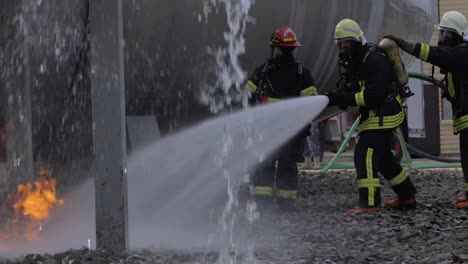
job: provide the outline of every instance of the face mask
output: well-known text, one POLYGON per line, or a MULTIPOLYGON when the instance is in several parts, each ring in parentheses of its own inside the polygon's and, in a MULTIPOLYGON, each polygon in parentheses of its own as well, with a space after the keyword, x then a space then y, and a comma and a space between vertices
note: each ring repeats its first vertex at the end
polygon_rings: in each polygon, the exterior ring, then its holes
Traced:
POLYGON ((345 49, 340 49, 339 56, 339 60, 338 64, 342 67, 345 68, 350 68, 353 60, 353 56, 350 48, 343 48, 345 49))
POLYGON ((440 30, 439 35, 438 47, 439 46, 444 46, 453 47, 458 45, 461 41, 460 37, 459 37, 453 33, 451 34, 447 32, 449 31, 444 30, 440 30))
POLYGON ((338 61, 339 66, 347 70, 347 71, 351 71, 358 67, 356 67, 359 63, 359 52, 360 48, 358 43, 351 42, 350 45, 339 45, 340 50, 339 55, 339 63, 338 61))
POLYGON ((272 47, 270 62, 273 64, 285 64, 289 63, 294 60, 294 56, 293 54, 294 48, 284 48, 282 49, 282 53, 281 55, 277 54, 275 56, 274 51, 274 47, 272 47))

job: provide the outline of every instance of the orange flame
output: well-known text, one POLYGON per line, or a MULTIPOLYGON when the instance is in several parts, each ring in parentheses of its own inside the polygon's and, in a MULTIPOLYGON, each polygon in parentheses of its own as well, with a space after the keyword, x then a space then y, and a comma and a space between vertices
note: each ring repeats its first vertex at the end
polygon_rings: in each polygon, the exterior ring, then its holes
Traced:
POLYGON ((12 201, 13 215, 3 222, 3 226, 0 226, 0 253, 8 251, 11 243, 17 243, 24 239, 29 241, 38 239, 41 231, 41 221, 49 219, 50 210, 56 207, 64 204, 64 200, 57 198, 56 191, 56 179, 48 179, 48 172, 41 169, 39 179, 33 183, 21 184, 17 186, 17 194, 11 197, 12 201))
POLYGON ((63 205, 64 201, 61 199, 57 199, 56 194, 56 179, 50 179, 48 180, 38 180, 34 182, 34 190, 31 183, 24 184, 17 187, 18 194, 20 195, 19 199, 14 203, 13 208, 22 210, 22 214, 36 221, 41 221, 47 219, 49 216, 50 209, 54 207, 63 205))

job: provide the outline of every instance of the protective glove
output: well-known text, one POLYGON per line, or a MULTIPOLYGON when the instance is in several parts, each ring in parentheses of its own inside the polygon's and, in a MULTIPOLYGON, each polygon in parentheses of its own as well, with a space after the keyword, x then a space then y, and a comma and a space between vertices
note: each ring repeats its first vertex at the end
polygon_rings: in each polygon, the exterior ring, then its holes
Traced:
POLYGON ((401 49, 410 54, 413 54, 416 46, 416 43, 411 41, 408 41, 396 36, 392 35, 385 35, 384 38, 387 38, 393 40, 401 49))
POLYGON ((350 106, 354 104, 354 94, 350 93, 349 93, 348 93, 328 92, 330 93, 326 94, 328 96, 329 100, 328 106, 337 106, 344 110, 348 108, 350 106))

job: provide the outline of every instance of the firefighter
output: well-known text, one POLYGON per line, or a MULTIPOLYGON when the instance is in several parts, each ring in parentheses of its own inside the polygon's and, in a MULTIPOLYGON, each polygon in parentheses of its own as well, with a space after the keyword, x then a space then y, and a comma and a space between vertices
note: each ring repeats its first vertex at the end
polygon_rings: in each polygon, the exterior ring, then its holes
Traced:
POLYGON ((465 196, 456 199, 456 208, 468 208, 468 203, 467 199, 468 195, 468 103, 464 100, 468 95, 468 43, 464 40, 465 34, 464 30, 467 26, 467 20, 460 12, 454 11, 450 11, 444 14, 438 26, 439 30, 439 39, 438 46, 431 46, 427 44, 419 43, 408 41, 392 35, 386 37, 394 40, 401 49, 410 54, 422 60, 439 67, 441 73, 446 75, 447 90, 445 90, 443 95, 451 102, 453 114, 453 130, 454 134, 459 134, 459 139, 462 169, 465 180, 464 192, 465 196))
POLYGON ((359 205, 347 211, 348 214, 378 211, 381 207, 380 180, 378 175, 379 171, 390 184, 394 192, 398 195, 397 199, 385 201, 385 207, 396 208, 412 208, 416 206, 415 194, 416 190, 405 170, 393 160, 392 147, 394 130, 402 124, 405 118, 396 86, 396 79, 392 64, 384 51, 376 45, 367 42, 363 32, 358 24, 350 19, 344 19, 337 24, 334 35, 335 40, 340 50, 339 57, 340 69, 344 68, 346 78, 343 89, 328 93, 330 105, 337 105, 344 109, 350 106, 358 106, 360 111, 361 119, 359 126, 358 140, 354 153, 354 162, 357 173, 357 181, 359 196, 359 205))
MULTIPOLYGON (((252 76, 247 82, 246 87, 251 93, 250 102, 252 105, 259 104, 264 104, 284 99, 302 96, 309 96, 317 94, 313 78, 309 70, 294 58, 294 50, 298 47, 302 47, 292 29, 288 27, 282 27, 274 32, 270 39, 271 55, 269 59, 255 70, 252 76)), ((287 211, 296 209, 296 204, 298 181, 298 176, 297 161, 298 157, 302 157, 301 152, 305 136, 303 131, 292 139, 264 161, 259 164, 252 173, 253 194, 260 209, 267 207, 273 202, 274 193, 280 209, 287 211), (276 178, 276 190, 272 189, 276 178)))

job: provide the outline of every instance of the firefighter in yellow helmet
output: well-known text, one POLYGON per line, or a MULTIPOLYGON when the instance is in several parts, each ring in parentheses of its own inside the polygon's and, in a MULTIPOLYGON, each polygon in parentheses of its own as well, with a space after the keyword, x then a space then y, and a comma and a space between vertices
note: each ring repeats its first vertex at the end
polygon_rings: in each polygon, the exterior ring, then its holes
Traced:
POLYGON ((468 203, 467 199, 468 195, 468 101, 464 100, 468 97, 468 39, 466 35, 467 21, 462 13, 455 11, 450 11, 444 14, 439 24, 439 39, 438 46, 431 46, 427 44, 408 41, 392 35, 386 36, 396 42, 398 46, 406 52, 422 60, 439 67, 441 73, 446 75, 446 82, 447 90, 444 91, 444 96, 451 102, 453 114, 453 130, 454 134, 459 134, 460 151, 462 168, 465 180, 464 196, 456 199, 456 208, 468 208, 468 203))
POLYGON ((405 170, 393 159, 392 144, 394 137, 394 130, 402 124, 405 118, 396 86, 396 76, 391 63, 385 52, 376 45, 367 42, 364 33, 356 22, 350 19, 344 19, 336 25, 334 37, 339 49, 339 62, 342 75, 339 86, 335 92, 328 93, 331 105, 337 105, 343 108, 354 106, 359 107, 361 118, 359 126, 359 137, 354 154, 354 161, 357 173, 357 182, 359 193, 359 206, 346 211, 348 214, 378 211, 381 207, 381 200, 380 191, 381 185, 378 173, 380 172, 389 183, 394 192, 398 195, 398 199, 386 201, 384 206, 394 208, 411 208, 416 206, 415 194, 416 190, 405 170))

